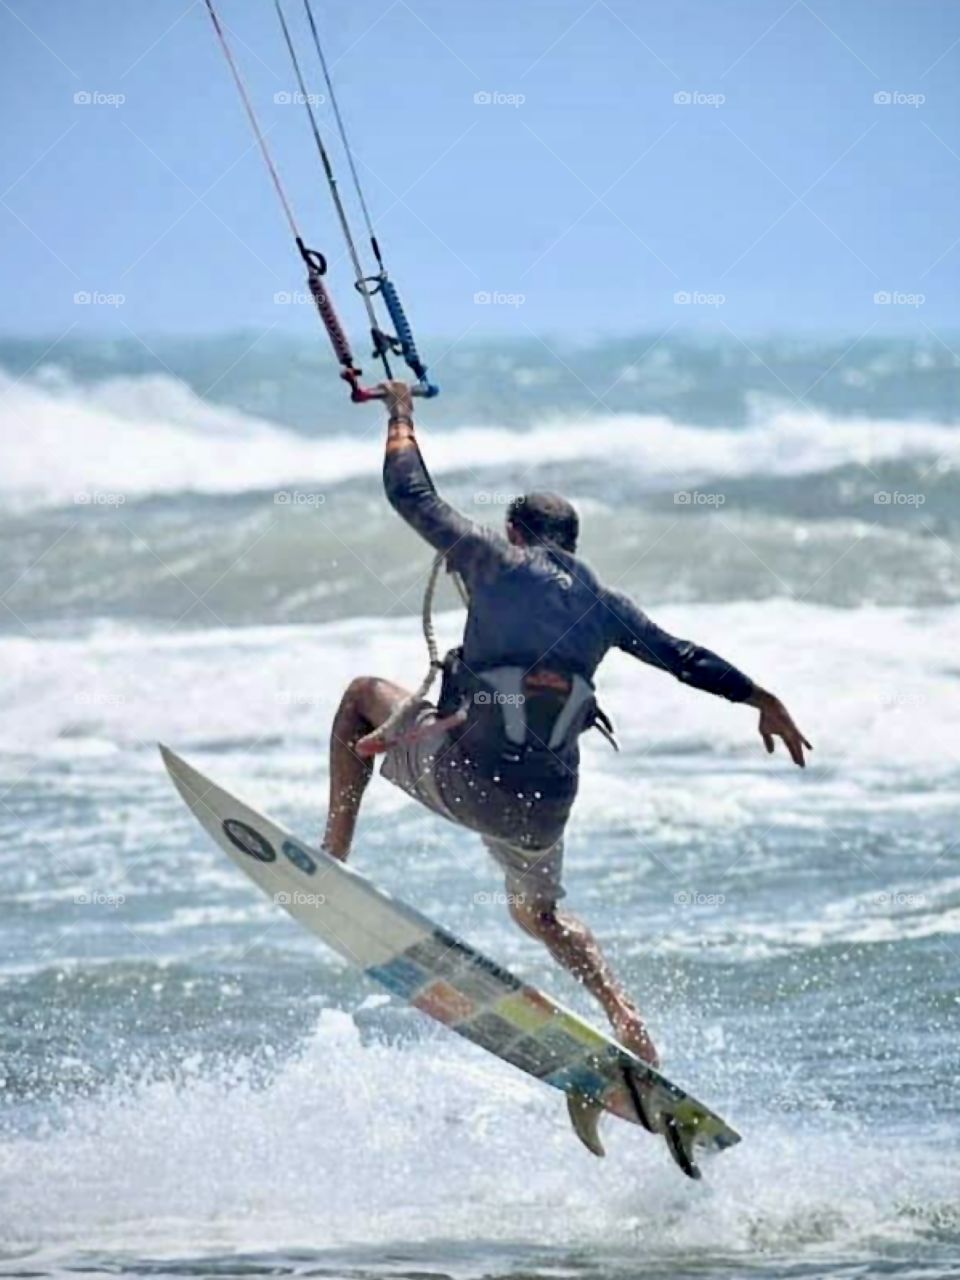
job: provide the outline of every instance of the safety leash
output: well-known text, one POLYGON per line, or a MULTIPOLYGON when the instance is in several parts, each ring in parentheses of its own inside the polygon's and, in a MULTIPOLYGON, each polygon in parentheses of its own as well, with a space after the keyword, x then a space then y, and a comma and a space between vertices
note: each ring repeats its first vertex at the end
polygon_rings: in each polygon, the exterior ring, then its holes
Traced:
MULTIPOLYGON (((432 613, 433 601, 439 575, 445 559, 444 553, 439 553, 433 561, 424 594, 421 615, 423 632, 428 652, 429 664, 427 672, 418 689, 399 704, 384 723, 356 743, 354 749, 359 756, 368 757, 381 753, 398 744, 413 744, 429 734, 460 726, 465 722, 467 714, 465 707, 448 716, 433 720, 422 726, 415 726, 405 732, 397 732, 411 709, 425 700, 437 677, 443 669, 443 661, 440 659, 432 613)), ((458 590, 466 603, 466 593, 459 575, 453 574, 458 590)))

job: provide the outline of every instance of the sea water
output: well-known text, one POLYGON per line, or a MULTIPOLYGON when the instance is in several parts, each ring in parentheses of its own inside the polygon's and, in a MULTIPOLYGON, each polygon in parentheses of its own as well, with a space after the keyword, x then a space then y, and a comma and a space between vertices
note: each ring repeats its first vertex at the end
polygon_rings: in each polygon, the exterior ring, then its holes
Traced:
MULTIPOLYGON (((162 373, 130 344, 66 344, 52 361, 26 342, 0 348, 0 902, 0 1270, 3 1274, 660 1277, 946 1277, 960 1274, 958 752, 960 734, 960 399, 956 367, 943 348, 879 341, 836 363, 846 343, 768 341, 752 361, 735 345, 665 343, 635 371, 646 338, 566 353, 575 385, 541 349, 461 348, 444 369, 451 391, 421 410, 423 451, 439 488, 472 517, 498 526, 511 497, 530 488, 558 488, 581 508, 584 557, 670 631, 713 647, 784 699, 815 746, 806 772, 762 751, 753 712, 697 693, 619 654, 601 668, 598 694, 619 729, 620 755, 590 734, 565 862, 569 905, 592 925, 649 1019, 669 1074, 728 1117, 745 1139, 690 1184, 642 1131, 610 1120, 605 1162, 588 1156, 570 1133, 560 1096, 382 995, 258 894, 206 838, 175 793, 155 753, 157 739, 309 840, 322 829, 330 717, 349 678, 374 672, 413 686, 426 666, 417 610, 430 556, 390 510, 380 492, 381 411, 352 408, 306 346, 277 343, 238 363, 246 338, 164 346, 162 373)), ((496 871, 480 845, 375 779, 368 792, 353 858, 376 881, 592 1018, 591 1001, 510 923, 496 871)), ((463 619, 450 592, 437 605, 441 640, 455 644, 463 619)))

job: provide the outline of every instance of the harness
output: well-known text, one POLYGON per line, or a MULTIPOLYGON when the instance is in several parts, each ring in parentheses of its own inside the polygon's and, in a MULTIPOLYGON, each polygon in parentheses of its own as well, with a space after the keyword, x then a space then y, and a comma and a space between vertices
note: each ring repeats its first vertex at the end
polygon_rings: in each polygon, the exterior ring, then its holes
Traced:
MULTIPOLYGON (((477 738, 508 762, 535 762, 537 757, 560 754, 573 747, 582 732, 595 727, 617 752, 619 748, 611 721, 598 705, 592 684, 579 673, 567 672, 545 665, 504 665, 473 671, 463 661, 462 647, 453 648, 440 660, 432 614, 435 589, 445 557, 441 552, 433 562, 423 598, 422 623, 430 667, 417 690, 394 711, 385 723, 358 741, 354 750, 364 758, 384 751, 398 743, 413 743, 428 733, 463 728, 469 720, 482 726, 477 738), (439 673, 442 681, 438 703, 439 718, 424 726, 402 727, 409 711, 426 698, 439 673)), ((452 574, 463 601, 470 603, 458 574, 452 574)))
POLYGON ((598 707, 593 686, 584 676, 541 664, 533 666, 506 664, 474 671, 465 665, 460 647, 448 652, 442 666, 442 681, 438 707, 443 720, 459 715, 479 726, 478 739, 492 745, 503 758, 514 763, 547 754, 562 754, 573 747, 582 732, 595 725, 602 728, 616 749, 610 722, 598 707))

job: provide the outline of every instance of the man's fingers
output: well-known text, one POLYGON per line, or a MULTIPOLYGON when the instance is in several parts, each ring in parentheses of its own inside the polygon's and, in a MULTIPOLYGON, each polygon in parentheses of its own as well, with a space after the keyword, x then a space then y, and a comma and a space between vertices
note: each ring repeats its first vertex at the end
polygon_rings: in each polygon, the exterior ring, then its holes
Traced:
POLYGON ((763 713, 758 727, 768 754, 773 754, 775 750, 775 739, 780 737, 792 760, 798 767, 806 768, 804 749, 813 750, 812 745, 801 733, 782 705, 769 714, 763 713))

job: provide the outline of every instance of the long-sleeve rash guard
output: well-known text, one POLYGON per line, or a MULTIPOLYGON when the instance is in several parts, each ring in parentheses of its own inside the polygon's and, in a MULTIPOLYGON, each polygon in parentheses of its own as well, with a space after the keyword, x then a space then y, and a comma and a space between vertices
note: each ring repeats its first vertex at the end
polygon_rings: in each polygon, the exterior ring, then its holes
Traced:
POLYGON ((389 450, 384 463, 384 484, 390 504, 413 529, 446 558, 449 567, 462 575, 470 597, 464 640, 464 661, 473 672, 502 665, 545 666, 581 675, 590 681, 607 651, 616 647, 693 687, 741 703, 755 690, 750 678, 710 650, 671 635, 658 626, 625 595, 605 588, 585 562, 552 546, 514 546, 507 538, 464 517, 436 493, 416 445, 389 450))

